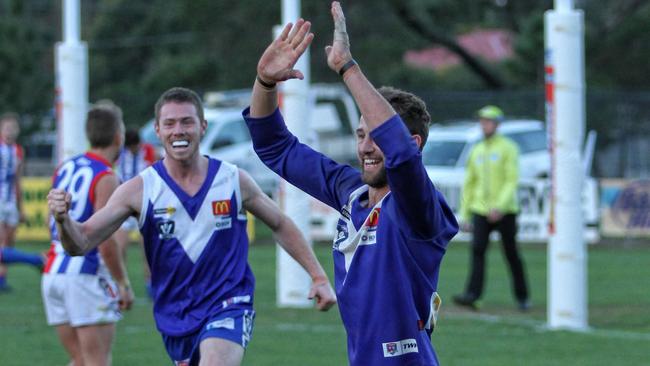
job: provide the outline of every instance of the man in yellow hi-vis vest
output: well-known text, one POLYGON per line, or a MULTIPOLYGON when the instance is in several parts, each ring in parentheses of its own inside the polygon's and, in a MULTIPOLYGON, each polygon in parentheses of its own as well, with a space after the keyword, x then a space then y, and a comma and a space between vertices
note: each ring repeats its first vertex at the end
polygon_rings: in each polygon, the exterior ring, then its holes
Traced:
POLYGON ((515 296, 519 309, 525 312, 530 306, 524 266, 518 251, 516 240, 518 204, 516 196, 519 170, 518 163, 519 154, 517 145, 508 138, 496 133, 497 125, 503 118, 503 112, 496 106, 489 105, 480 109, 477 113, 483 133, 484 139, 475 145, 470 153, 466 169, 466 175, 462 193, 461 208, 461 229, 472 232, 471 261, 471 269, 464 293, 453 297, 454 303, 477 310, 477 300, 481 297, 484 286, 485 258, 491 232, 497 230, 500 234, 504 252, 510 268, 515 296))

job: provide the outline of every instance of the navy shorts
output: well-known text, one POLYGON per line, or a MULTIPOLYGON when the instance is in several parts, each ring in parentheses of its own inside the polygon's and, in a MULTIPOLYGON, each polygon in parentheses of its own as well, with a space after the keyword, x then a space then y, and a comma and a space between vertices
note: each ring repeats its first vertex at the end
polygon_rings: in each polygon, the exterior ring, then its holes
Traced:
POLYGON ((168 354, 176 366, 183 366, 198 365, 200 358, 200 344, 202 340, 209 338, 217 338, 229 340, 246 348, 251 338, 254 325, 255 312, 251 309, 229 309, 221 312, 210 318, 202 328, 192 334, 176 337, 172 336, 162 335, 163 341, 168 354))

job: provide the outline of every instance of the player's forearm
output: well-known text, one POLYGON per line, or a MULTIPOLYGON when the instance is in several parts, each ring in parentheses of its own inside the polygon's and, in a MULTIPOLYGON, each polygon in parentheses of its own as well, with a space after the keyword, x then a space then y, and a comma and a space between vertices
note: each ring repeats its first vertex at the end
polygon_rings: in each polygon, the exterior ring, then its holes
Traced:
POLYGON ((369 128, 372 130, 392 117, 395 113, 392 107, 377 91, 363 73, 357 64, 345 72, 343 79, 361 112, 361 113, 369 128))
POLYGON ((68 217, 67 217, 60 221, 56 222, 57 229, 62 246, 69 255, 76 256, 84 255, 89 249, 88 241, 82 231, 80 223, 76 222, 68 217))
POLYGON ((308 273, 313 281, 320 279, 327 278, 326 273, 318 261, 312 249, 308 244, 304 237, 292 221, 285 217, 277 229, 273 233, 275 238, 285 251, 295 259, 308 273))
POLYGON ((105 264, 114 280, 120 285, 126 287, 130 286, 130 282, 128 278, 127 270, 117 242, 112 237, 102 243, 99 247, 100 253, 105 264))
POLYGON ((256 118, 261 118, 269 116, 274 112, 278 105, 277 86, 271 88, 264 86, 256 79, 253 89, 251 102, 250 113, 251 117, 256 118))

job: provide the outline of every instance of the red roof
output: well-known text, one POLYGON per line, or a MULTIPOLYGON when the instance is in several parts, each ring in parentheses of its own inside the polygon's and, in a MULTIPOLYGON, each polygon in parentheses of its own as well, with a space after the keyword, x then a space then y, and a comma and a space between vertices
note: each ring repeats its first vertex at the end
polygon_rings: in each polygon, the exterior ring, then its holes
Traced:
MULTIPOLYGON (((494 30, 479 30, 456 37, 457 42, 472 55, 477 56, 487 61, 494 62, 510 58, 513 54, 513 36, 509 31, 496 29, 494 30)), ((460 64, 461 60, 457 55, 442 47, 434 47, 421 50, 415 50, 407 51, 404 55, 404 61, 408 64, 413 66, 437 70, 460 64)))

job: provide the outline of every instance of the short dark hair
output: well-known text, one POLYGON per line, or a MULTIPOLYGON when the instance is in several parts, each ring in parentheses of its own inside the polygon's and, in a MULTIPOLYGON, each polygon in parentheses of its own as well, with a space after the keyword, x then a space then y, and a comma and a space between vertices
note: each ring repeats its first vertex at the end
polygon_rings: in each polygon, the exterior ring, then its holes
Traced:
POLYGON ((159 123, 160 111, 163 105, 170 102, 183 103, 192 103, 195 107, 200 121, 204 120, 203 104, 197 93, 187 88, 179 87, 174 87, 167 90, 160 96, 155 105, 155 123, 159 123))
POLYGON ((98 105, 91 108, 87 113, 86 126, 86 134, 90 144, 91 148, 103 148, 108 147, 112 144, 116 134, 122 127, 122 122, 120 117, 119 108, 115 106, 98 105))
POLYGON ((128 147, 137 145, 141 142, 140 138, 139 133, 137 129, 130 128, 126 130, 125 135, 125 141, 124 145, 128 147))
POLYGON ((411 93, 389 86, 383 86, 377 90, 391 105, 396 112, 401 118, 407 127, 410 133, 419 135, 422 139, 420 150, 423 148, 427 140, 431 121, 431 117, 427 110, 426 105, 422 99, 411 93))

